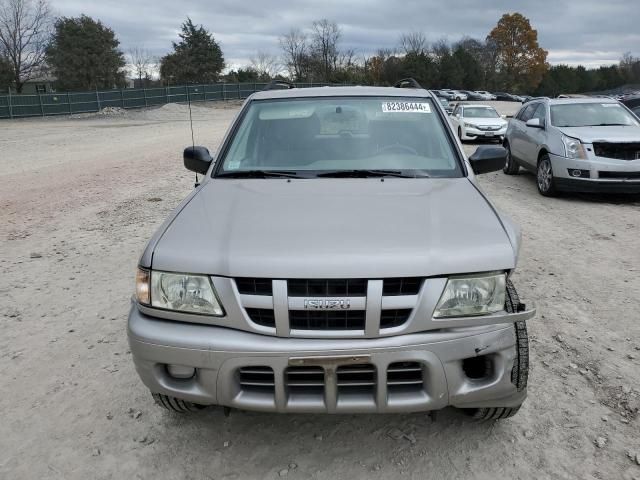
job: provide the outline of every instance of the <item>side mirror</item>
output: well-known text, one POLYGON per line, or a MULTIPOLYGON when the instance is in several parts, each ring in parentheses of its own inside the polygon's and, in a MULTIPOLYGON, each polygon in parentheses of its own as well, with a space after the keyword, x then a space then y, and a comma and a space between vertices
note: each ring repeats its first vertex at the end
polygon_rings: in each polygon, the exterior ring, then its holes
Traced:
POLYGON ((501 118, 506 119, 507 117, 507 115, 506 114, 502 114, 501 117, 501 118))
POLYGON ((193 147, 186 147, 183 154, 184 165, 186 169, 204 175, 208 170, 213 159, 207 148, 200 146, 193 147))
POLYGON ((507 157, 507 153, 506 149, 500 146, 479 146, 474 154, 469 157, 469 161, 475 174, 482 174, 501 170, 505 165, 507 157))
POLYGON ((545 127, 544 120, 540 120, 539 118, 532 118, 525 123, 527 127, 544 129, 545 127))

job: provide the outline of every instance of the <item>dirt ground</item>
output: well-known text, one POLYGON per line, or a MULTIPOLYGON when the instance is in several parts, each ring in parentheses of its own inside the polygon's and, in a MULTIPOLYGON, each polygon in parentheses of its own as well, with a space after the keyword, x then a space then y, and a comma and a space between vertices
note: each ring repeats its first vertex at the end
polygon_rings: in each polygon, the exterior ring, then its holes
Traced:
MULTIPOLYGON (((497 424, 473 424, 452 408, 441 412, 434 423, 427 414, 364 416, 277 415, 234 411, 227 419, 218 408, 192 416, 176 416, 157 408, 134 370, 126 340, 126 321, 137 259, 150 235, 193 186, 194 176, 182 167, 181 150, 191 142, 185 106, 169 105, 159 109, 114 115, 35 119, 0 123, 0 389, 0 479, 242 479, 246 478, 353 479, 426 478, 449 479, 640 479, 640 223, 640 197, 574 195, 555 199, 540 197, 531 174, 508 177, 499 172, 482 177, 481 184, 491 198, 523 227, 524 244, 515 283, 525 300, 537 303, 538 317, 529 322, 532 364, 528 399, 517 417, 497 424)), ((195 142, 215 148, 237 110, 237 104, 194 106, 195 142)))

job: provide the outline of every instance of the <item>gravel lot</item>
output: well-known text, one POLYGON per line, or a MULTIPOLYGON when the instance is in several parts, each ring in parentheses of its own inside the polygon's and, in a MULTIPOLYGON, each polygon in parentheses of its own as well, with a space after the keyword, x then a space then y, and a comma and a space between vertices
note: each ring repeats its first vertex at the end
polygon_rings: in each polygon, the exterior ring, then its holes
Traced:
MULTIPOLYGON (((524 243, 515 283, 524 298, 537 304, 539 315, 529 323, 532 353, 529 398, 516 418, 496 424, 472 424, 454 409, 441 412, 434 423, 427 414, 364 416, 274 415, 234 411, 228 419, 217 408, 189 417, 171 415, 156 407, 133 369, 126 338, 126 318, 137 259, 149 236, 193 186, 193 175, 182 169, 181 150, 191 141, 185 106, 169 105, 162 108, 114 115, 37 119, 0 123, 0 273, 0 384, 5 395, 0 398, 0 479, 166 478, 187 479, 297 478, 332 479, 445 478, 527 479, 531 478, 640 479, 640 251, 640 197, 570 196, 551 200, 538 195, 532 174, 508 177, 500 173, 483 176, 481 182, 488 195, 523 227, 524 243)), ((196 142, 215 148, 237 110, 238 104, 194 106, 196 142)), ((497 105, 505 113, 512 113, 514 105, 497 105)))

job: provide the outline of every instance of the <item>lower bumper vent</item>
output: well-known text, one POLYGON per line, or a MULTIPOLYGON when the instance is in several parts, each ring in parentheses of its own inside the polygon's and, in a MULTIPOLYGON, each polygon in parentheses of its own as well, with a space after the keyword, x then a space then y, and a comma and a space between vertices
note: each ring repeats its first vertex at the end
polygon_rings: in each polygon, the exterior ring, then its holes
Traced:
POLYGON ((320 367, 308 366, 294 367, 288 367, 285 372, 285 384, 290 394, 309 394, 322 395, 324 392, 324 370, 320 367))
POLYGON ((273 394, 275 390, 274 372, 272 368, 264 366, 248 366, 239 369, 239 382, 243 390, 249 392, 266 393, 273 394))
POLYGON ((374 366, 370 364, 358 364, 354 365, 349 365, 339 366, 336 372, 338 392, 339 395, 343 394, 374 393, 376 384, 376 370, 374 366))
POLYGON ((423 390, 424 385, 422 364, 416 362, 396 362, 389 365, 387 372, 387 388, 389 393, 393 393, 414 392, 423 390))

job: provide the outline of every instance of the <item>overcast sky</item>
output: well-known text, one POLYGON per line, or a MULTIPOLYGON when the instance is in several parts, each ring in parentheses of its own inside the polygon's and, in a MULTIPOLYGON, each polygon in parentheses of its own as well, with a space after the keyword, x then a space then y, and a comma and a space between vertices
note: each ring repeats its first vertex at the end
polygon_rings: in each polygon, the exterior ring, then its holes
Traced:
POLYGON ((296 1, 274 0, 102 0, 98 1, 76 0, 50 0, 56 13, 63 16, 76 16, 83 13, 98 19, 115 31, 125 52, 135 46, 147 48, 156 55, 167 53, 177 36, 181 22, 188 16, 211 31, 221 46, 228 66, 245 65, 258 49, 279 55, 277 37, 293 27, 306 28, 316 19, 326 18, 336 21, 343 30, 342 47, 355 49, 358 55, 372 54, 380 47, 390 48, 396 46, 401 32, 422 31, 431 42, 444 37, 453 42, 465 36, 484 39, 504 12, 518 11, 530 19, 538 34, 539 44, 549 51, 549 63, 583 64, 588 67, 617 63, 624 52, 629 51, 640 57, 640 0, 470 0, 300 0, 296 1))

